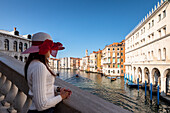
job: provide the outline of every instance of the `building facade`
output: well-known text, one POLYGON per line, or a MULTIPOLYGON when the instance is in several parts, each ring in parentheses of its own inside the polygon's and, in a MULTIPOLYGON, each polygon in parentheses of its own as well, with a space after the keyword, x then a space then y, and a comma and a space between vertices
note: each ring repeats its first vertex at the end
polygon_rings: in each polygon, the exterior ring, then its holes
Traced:
POLYGON ((129 79, 131 79, 135 82, 136 82, 139 77, 139 81, 143 83, 144 83, 146 80, 148 84, 153 84, 153 86, 161 85, 160 86, 160 90, 161 94, 170 94, 170 43, 169 45, 170 39, 170 1, 166 0, 166 1, 161 0, 161 3, 158 2, 158 3, 137 26, 126 36, 125 41, 126 45, 125 46, 125 58, 126 76, 130 76, 129 79))
POLYGON ((14 28, 14 31, 8 32, 10 31, 0 30, 0 52, 4 53, 17 59, 24 62, 27 60, 28 56, 28 54, 21 54, 23 51, 30 47, 31 43, 31 35, 21 35, 18 33, 20 32, 15 29, 17 28, 14 28))
POLYGON ((101 64, 102 52, 103 51, 99 49, 99 51, 97 51, 97 71, 98 73, 102 73, 102 68, 103 68, 101 64))
POLYGON ((59 62, 58 63, 59 60, 60 59, 50 58, 49 59, 49 64, 52 69, 58 69, 58 68, 59 63, 58 65, 59 62))
POLYGON ((90 54, 89 57, 90 63, 89 64, 90 68, 90 72, 97 72, 97 52, 93 51, 94 52, 90 54))
POLYGON ((118 43, 114 43, 110 45, 105 46, 105 47, 102 51, 102 62, 103 72, 105 75, 118 76, 123 76, 125 71, 125 65, 124 67, 125 57, 125 41, 123 40, 122 42, 118 43))

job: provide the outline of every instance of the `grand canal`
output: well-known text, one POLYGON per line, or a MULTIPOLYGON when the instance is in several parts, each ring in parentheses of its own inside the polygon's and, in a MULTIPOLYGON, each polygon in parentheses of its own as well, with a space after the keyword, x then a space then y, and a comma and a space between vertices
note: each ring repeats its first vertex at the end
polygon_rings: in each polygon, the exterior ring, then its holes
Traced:
POLYGON ((93 73, 86 73, 81 71, 79 74, 81 76, 77 78, 74 76, 76 73, 76 71, 72 70, 67 70, 61 69, 63 70, 57 70, 61 73, 60 74, 59 78, 78 87, 83 90, 85 90, 106 100, 123 108, 136 113, 136 112, 145 113, 157 112, 162 113, 166 113, 170 112, 170 105, 167 104, 169 103, 164 103, 164 102, 160 100, 160 105, 158 109, 157 106, 157 101, 156 96, 153 96, 153 99, 152 104, 150 103, 149 98, 149 92, 147 92, 147 99, 145 99, 145 91, 141 89, 139 90, 139 94, 137 90, 138 89, 132 89, 128 87, 124 84, 124 79, 122 78, 116 80, 111 82, 108 78, 99 74, 93 73))

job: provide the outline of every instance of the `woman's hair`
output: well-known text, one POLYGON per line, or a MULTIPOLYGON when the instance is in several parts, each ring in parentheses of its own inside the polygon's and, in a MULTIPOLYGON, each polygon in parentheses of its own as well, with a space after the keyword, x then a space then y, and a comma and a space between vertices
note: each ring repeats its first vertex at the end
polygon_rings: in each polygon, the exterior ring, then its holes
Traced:
POLYGON ((36 59, 43 63, 51 74, 54 76, 57 76, 49 69, 48 65, 48 61, 45 57, 45 55, 39 55, 39 53, 30 53, 30 55, 29 55, 25 65, 24 71, 25 75, 25 79, 27 80, 27 73, 28 67, 31 62, 32 61, 36 59))

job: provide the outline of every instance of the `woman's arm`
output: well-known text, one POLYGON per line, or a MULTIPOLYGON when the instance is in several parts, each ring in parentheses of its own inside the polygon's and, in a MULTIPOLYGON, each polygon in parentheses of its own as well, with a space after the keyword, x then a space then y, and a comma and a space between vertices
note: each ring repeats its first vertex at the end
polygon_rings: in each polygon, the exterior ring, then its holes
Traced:
POLYGON ((51 107, 53 107, 58 103, 61 101, 62 101, 62 97, 60 95, 53 97, 52 97, 49 99, 47 99, 46 94, 46 90, 48 87, 46 85, 46 81, 47 83, 46 79, 48 72, 48 71, 45 65, 41 63, 39 64, 38 64, 36 68, 35 68, 33 73, 32 74, 32 83, 33 95, 33 99, 35 100, 33 100, 38 111, 41 111, 47 109, 51 107))

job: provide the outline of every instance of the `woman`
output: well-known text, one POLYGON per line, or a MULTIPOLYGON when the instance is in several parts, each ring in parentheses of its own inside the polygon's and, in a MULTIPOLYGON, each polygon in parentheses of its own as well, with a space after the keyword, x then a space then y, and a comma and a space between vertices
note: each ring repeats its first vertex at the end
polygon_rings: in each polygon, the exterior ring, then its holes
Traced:
POLYGON ((53 43, 52 38, 48 34, 41 32, 38 33, 34 34, 32 38, 32 46, 23 52, 23 54, 25 54, 30 53, 30 54, 27 61, 25 65, 25 70, 24 68, 25 73, 25 77, 28 83, 29 89, 29 95, 33 96, 32 97, 32 104, 29 109, 28 113, 53 113, 55 105, 67 98, 71 95, 71 90, 61 89, 54 85, 55 78, 55 74, 49 69, 48 64, 48 59, 50 56, 50 54, 55 57, 56 57, 57 51, 60 50, 65 49, 63 48, 61 43, 53 43), (55 96, 57 88, 59 92, 60 90, 60 95, 56 95, 55 96))

